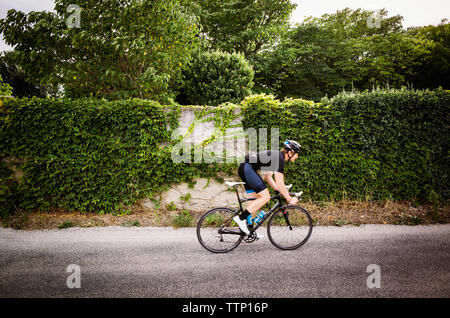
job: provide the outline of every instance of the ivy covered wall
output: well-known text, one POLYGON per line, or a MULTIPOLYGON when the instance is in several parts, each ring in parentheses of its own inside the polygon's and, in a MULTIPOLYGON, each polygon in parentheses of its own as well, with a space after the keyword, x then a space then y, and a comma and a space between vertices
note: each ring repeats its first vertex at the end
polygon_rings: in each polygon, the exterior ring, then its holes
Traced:
POLYGON ((255 95, 247 97, 239 104, 223 104, 216 107, 165 105, 152 101, 135 99, 121 101, 46 99, 4 99, 0 107, 0 200, 2 216, 18 209, 26 210, 59 208, 70 210, 110 213, 125 210, 142 198, 152 198, 157 193, 182 182, 191 182, 201 177, 224 181, 217 173, 235 175, 238 161, 248 149, 248 140, 256 137, 259 151, 271 147, 270 143, 274 133, 279 134, 279 143, 288 138, 295 139, 301 143, 305 150, 294 164, 289 164, 286 169, 286 183, 291 183, 313 200, 338 200, 343 198, 379 200, 388 198, 398 200, 418 198, 422 200, 437 198, 444 200, 448 198, 449 127, 448 107, 450 103, 450 93, 446 91, 383 90, 356 94, 342 93, 330 100, 324 99, 319 103, 296 99, 280 101, 269 95, 255 95))

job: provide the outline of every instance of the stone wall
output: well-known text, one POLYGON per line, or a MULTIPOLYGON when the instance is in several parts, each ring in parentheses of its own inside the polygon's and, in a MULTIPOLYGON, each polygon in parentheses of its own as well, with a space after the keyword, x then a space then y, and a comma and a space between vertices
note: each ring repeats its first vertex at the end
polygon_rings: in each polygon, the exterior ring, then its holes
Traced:
MULTIPOLYGON (((202 156, 196 159, 204 161, 209 160, 209 162, 240 162, 246 152, 246 142, 245 133, 242 127, 240 114, 241 109, 237 108, 233 109, 233 118, 218 118, 216 112, 202 116, 197 115, 201 108, 193 107, 183 108, 180 116, 178 129, 173 133, 172 140, 182 135, 182 140, 179 147, 186 145, 197 147, 202 151, 202 156), (216 125, 218 120, 219 125, 224 121, 231 121, 226 129, 221 129, 216 125), (200 146, 209 140, 213 140, 204 146, 200 146)), ((151 210, 157 209, 158 205, 162 208, 175 207, 178 211, 184 209, 194 212, 203 212, 214 207, 222 206, 237 207, 238 205, 236 194, 233 188, 228 188, 226 184, 221 184, 213 179, 200 178, 195 180, 194 187, 189 188, 187 183, 172 185, 169 190, 160 193, 154 198, 146 198, 138 202, 143 208, 151 210)), ((225 181, 240 181, 236 171, 235 177, 223 177, 225 181)), ((239 195, 243 194, 242 188, 239 195)))
POLYGON ((225 118, 219 113, 211 113, 203 116, 199 114, 199 110, 205 109, 194 106, 182 109, 179 120, 179 125, 172 135, 172 139, 175 140, 181 135, 182 140, 177 146, 181 148, 185 145, 201 150, 203 156, 196 158, 198 162, 233 162, 240 161, 245 154, 246 150, 246 142, 245 133, 242 127, 240 114, 241 108, 234 108, 232 118, 225 118), (227 125, 223 123, 230 121, 227 125))
MULTIPOLYGON (((196 182, 193 188, 189 188, 188 183, 183 183, 172 186, 169 190, 161 193, 159 197, 153 198, 159 201, 159 205, 163 210, 171 206, 176 208, 177 212, 185 209, 194 212, 205 212, 211 208, 223 206, 232 207, 238 207, 237 197, 234 189, 219 183, 213 179, 200 178, 195 180, 196 182), (187 198, 189 200, 183 200, 187 198)), ((152 210, 156 209, 156 206, 154 202, 148 198, 145 198, 138 203, 145 209, 152 210)), ((236 178, 223 178, 227 181, 240 181, 236 175, 236 178)), ((244 195, 240 189, 240 196, 244 195)))

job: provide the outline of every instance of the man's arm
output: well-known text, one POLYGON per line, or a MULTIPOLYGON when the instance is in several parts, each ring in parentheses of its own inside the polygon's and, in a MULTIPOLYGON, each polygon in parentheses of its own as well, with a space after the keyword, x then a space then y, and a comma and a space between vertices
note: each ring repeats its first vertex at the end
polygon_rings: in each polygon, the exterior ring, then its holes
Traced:
POLYGON ((281 195, 285 198, 287 202, 290 202, 292 198, 289 193, 288 189, 286 189, 284 181, 284 174, 279 172, 275 172, 275 181, 276 185, 278 188, 281 195))
POLYGON ((275 191, 279 191, 281 195, 285 198, 288 203, 295 204, 299 201, 298 200, 295 196, 294 198, 290 196, 288 189, 286 189, 284 181, 284 177, 283 173, 277 172, 275 172, 275 182, 272 176, 274 174, 271 172, 266 172, 264 175, 264 179, 275 191))
POLYGON ((274 172, 265 172, 264 175, 263 179, 276 191, 279 191, 278 188, 277 184, 275 182, 272 177, 273 173, 274 172))

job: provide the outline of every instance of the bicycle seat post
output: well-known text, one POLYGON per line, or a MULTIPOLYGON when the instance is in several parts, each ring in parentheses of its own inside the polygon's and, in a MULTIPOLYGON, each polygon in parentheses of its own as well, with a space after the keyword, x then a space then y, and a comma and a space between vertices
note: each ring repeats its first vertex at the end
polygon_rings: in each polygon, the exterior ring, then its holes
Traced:
POLYGON ((241 213, 243 210, 242 205, 239 194, 238 188, 237 184, 234 188, 235 188, 235 190, 239 204, 241 213))

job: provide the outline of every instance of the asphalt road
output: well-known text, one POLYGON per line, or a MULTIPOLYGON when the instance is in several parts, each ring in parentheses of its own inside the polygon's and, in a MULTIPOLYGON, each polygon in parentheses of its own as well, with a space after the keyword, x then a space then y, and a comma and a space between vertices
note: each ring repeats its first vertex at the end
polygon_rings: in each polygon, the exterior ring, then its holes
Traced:
POLYGON ((175 229, 171 228, 133 227, 72 228, 63 230, 31 231, 20 231, 0 228, 0 297, 259 297, 265 298, 284 297, 450 297, 450 224, 425 226, 364 225, 359 227, 315 227, 309 241, 296 251, 282 251, 271 245, 267 237, 253 243, 244 243, 228 254, 213 254, 201 247, 197 240, 194 228, 175 229), (378 265, 379 272, 367 271, 370 264, 378 265), (79 276, 75 265, 67 272, 69 264, 76 264, 79 269, 79 276), (368 287, 368 278, 371 283, 380 283, 372 288, 368 287))

